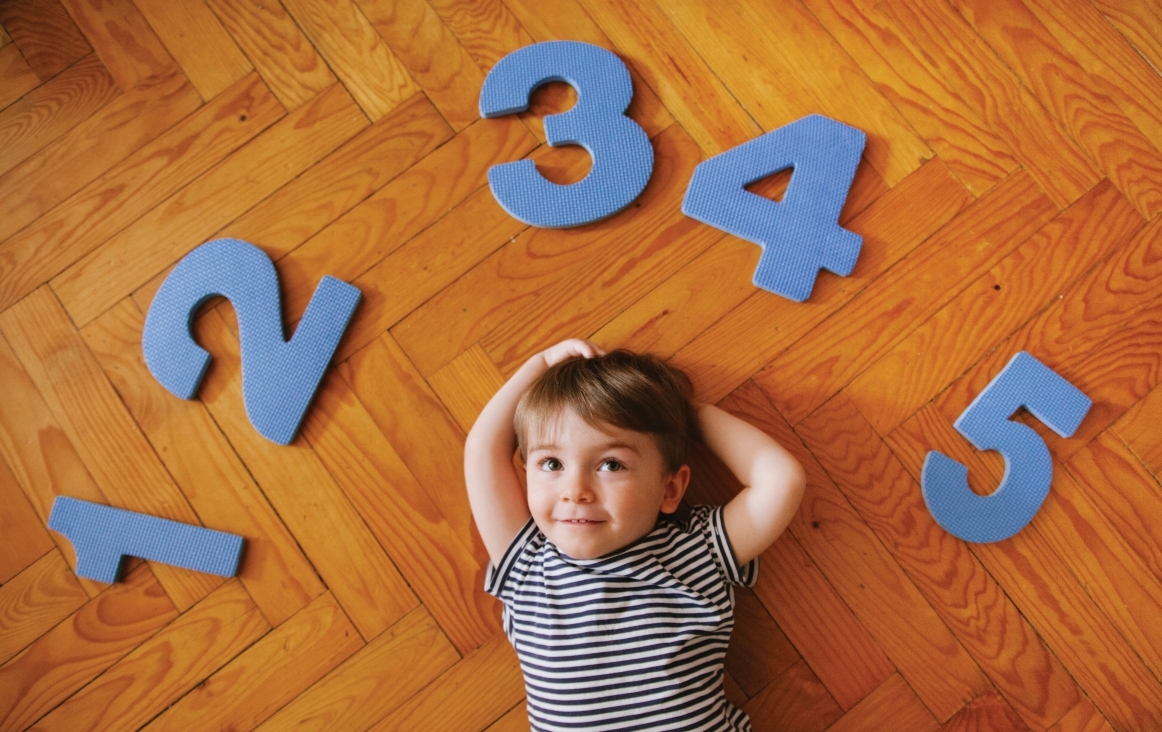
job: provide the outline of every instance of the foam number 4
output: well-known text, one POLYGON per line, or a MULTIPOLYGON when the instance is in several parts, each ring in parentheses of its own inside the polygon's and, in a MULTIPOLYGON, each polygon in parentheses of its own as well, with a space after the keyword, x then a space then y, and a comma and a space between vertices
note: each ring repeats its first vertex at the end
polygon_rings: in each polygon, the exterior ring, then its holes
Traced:
POLYGON ((801 303, 809 297, 820 268, 845 276, 851 273, 861 249, 862 237, 839 226, 838 218, 848 194, 867 138, 864 132, 820 115, 810 115, 728 150, 697 165, 682 203, 683 214, 762 246, 763 250, 753 278, 754 285, 801 303), (780 203, 747 191, 745 186, 786 168, 793 168, 792 178, 780 203))
POLYGON ((171 393, 186 400, 194 397, 212 358, 191 338, 191 322, 200 305, 215 294, 230 299, 238 318, 242 365, 243 392, 247 416, 260 434, 279 445, 290 443, 361 297, 360 289, 329 276, 323 276, 290 342, 284 339, 278 276, 271 261, 261 249, 241 240, 221 239, 204 244, 188 254, 168 276, 154 298, 145 322, 142 343, 145 360, 153 376, 171 393))
POLYGON ((552 183, 539 174, 532 159, 493 166, 487 174, 494 197, 510 215, 530 225, 549 228, 573 227, 608 217, 630 204, 644 189, 653 169, 653 150, 643 129, 624 115, 632 97, 632 84, 626 65, 612 52, 586 43, 574 41, 550 41, 522 48, 505 56, 490 70, 481 89, 480 112, 483 117, 497 117, 522 111, 528 108, 529 95, 539 86, 552 81, 565 81, 577 91, 578 101, 569 111, 544 117, 545 134, 550 146, 573 144, 586 148, 592 159, 591 170, 582 181, 564 186, 552 183))
POLYGON ((979 450, 998 450, 1005 460, 1005 473, 997 489, 988 496, 977 495, 968 487, 966 466, 936 451, 929 452, 922 468, 921 479, 923 497, 934 519, 950 533, 966 541, 981 543, 1001 541, 1015 534, 1031 521, 1047 496, 1052 478, 1052 460, 1045 443, 1033 429, 1009 419, 1021 405, 1061 437, 1069 437, 1075 432, 1092 404, 1086 395, 1028 353, 1018 352, 953 424, 979 450))

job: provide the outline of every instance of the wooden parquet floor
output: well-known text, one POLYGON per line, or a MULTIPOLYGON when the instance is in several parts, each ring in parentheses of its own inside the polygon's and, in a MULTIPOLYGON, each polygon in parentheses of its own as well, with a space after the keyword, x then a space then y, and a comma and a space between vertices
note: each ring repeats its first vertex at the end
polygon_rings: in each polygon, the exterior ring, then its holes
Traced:
MULTIPOLYGON (((1162 730, 1162 5, 1148 0, 0 0, 0 730, 527 730, 521 673, 482 583, 487 557, 472 524, 462 478, 463 436, 492 392, 530 354, 568 335, 661 354, 691 373, 700 398, 747 417, 794 450, 810 474, 809 490, 792 528, 765 553, 758 587, 740 593, 725 682, 727 695, 749 713, 757 731, 1162 730), (177 400, 150 376, 139 348, 145 312, 165 275, 195 245, 226 235, 256 243, 277 263, 287 323, 296 323, 323 274, 357 284, 364 297, 297 439, 285 448, 262 439, 245 418, 235 320, 228 302, 205 307, 194 329, 215 359, 196 401, 177 400), (750 284, 760 248, 682 215, 679 203, 698 162, 814 112, 865 130, 869 141, 840 222, 865 240, 851 277, 822 273, 808 302, 793 303, 750 284), (628 114, 649 133, 657 162, 645 193, 622 214, 567 231, 531 228, 505 213, 486 186, 489 166, 529 156, 556 183, 580 181, 590 162, 581 148, 545 146, 541 117, 569 108, 576 95, 562 83, 541 88, 523 115, 481 121, 477 96, 487 71, 511 50, 549 39, 579 39, 614 50, 630 67, 636 92, 628 114), (966 544, 940 529, 922 502, 918 470, 932 448, 966 463, 975 490, 990 491, 1005 470, 999 455, 976 452, 951 424, 1016 351, 1027 350, 1088 394, 1095 404, 1073 438, 1062 439, 1025 414, 1054 456, 1053 490, 1030 526, 999 544, 966 544), (54 496, 67 495, 238 533, 249 541, 240 576, 231 580, 134 559, 114 586, 77 578, 70 543, 45 527, 54 496)), ((695 456, 694 502, 724 502, 737 488, 706 455, 695 456)), ((753 188, 777 197, 785 174, 753 188)))

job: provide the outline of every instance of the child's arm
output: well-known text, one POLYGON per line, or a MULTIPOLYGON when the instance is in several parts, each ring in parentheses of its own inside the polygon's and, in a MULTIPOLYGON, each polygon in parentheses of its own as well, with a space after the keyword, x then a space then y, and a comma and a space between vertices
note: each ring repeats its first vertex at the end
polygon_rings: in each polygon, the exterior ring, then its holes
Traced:
POLYGON ((509 544, 530 517, 527 500, 513 461, 516 444, 513 421, 519 399, 538 377, 554 364, 576 357, 589 358, 603 353, 598 347, 584 340, 575 339, 562 342, 530 358, 504 385, 492 398, 479 415, 467 437, 465 447, 465 478, 473 517, 490 557, 494 563, 498 563, 509 544))
POLYGON ((741 566, 760 554, 777 539, 790 522, 800 503, 805 487, 805 474, 800 464, 790 453, 764 432, 716 407, 709 405, 695 405, 705 444, 720 458, 745 488, 724 507, 724 524, 737 561, 741 566))

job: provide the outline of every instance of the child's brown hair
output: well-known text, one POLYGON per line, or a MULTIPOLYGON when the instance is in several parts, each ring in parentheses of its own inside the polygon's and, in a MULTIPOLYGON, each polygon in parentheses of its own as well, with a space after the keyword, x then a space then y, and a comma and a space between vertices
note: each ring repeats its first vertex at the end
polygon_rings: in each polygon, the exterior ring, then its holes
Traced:
POLYGON ((568 407, 589 424, 605 423, 654 436, 668 471, 673 472, 684 464, 687 441, 697 437, 697 424, 690 401, 694 388, 685 373, 654 356, 620 349, 592 358, 578 358, 558 363, 549 369, 522 395, 515 413, 514 426, 522 459, 527 458, 527 437, 559 415, 562 407, 568 407))

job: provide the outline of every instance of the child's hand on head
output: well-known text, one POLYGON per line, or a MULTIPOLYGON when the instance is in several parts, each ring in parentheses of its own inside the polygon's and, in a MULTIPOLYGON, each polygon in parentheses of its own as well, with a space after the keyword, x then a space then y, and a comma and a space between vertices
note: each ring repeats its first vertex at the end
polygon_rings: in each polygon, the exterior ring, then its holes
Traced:
POLYGON ((604 355, 605 351, 596 345, 584 339, 568 339, 548 348, 541 354, 547 366, 551 367, 558 363, 575 358, 591 358, 604 355))

